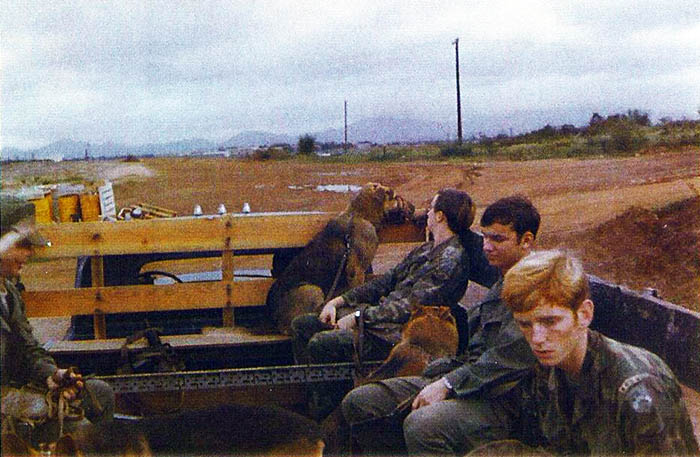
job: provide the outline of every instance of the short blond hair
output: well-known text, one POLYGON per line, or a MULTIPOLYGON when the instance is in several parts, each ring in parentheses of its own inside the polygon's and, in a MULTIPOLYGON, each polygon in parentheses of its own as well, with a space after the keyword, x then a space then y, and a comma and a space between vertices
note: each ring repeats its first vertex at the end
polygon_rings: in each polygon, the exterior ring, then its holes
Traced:
POLYGON ((534 251, 517 262, 505 275, 502 297, 507 307, 514 312, 527 312, 544 303, 553 306, 558 306, 568 308, 575 312, 584 301, 590 297, 588 281, 580 260, 561 250, 547 250, 545 251, 534 251))

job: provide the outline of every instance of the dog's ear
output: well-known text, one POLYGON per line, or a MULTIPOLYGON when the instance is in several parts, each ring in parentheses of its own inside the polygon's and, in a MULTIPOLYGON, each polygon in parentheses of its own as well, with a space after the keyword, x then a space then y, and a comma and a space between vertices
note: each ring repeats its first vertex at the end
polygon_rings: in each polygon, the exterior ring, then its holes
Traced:
POLYGON ((418 304, 414 305, 411 314, 411 319, 413 319, 422 316, 426 314, 426 311, 422 305, 416 305, 418 304))
POLYGON ((396 195, 396 194, 393 188, 389 187, 382 186, 385 190, 385 200, 391 200, 397 198, 396 195))

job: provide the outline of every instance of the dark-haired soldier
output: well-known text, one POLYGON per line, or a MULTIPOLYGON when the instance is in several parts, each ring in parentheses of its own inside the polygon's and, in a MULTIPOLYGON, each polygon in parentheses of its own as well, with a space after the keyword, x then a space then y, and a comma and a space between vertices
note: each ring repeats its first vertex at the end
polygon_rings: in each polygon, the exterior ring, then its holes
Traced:
MULTIPOLYGON (((342 404, 344 417, 351 426, 356 443, 367 453, 389 454, 403 450, 396 448, 405 445, 410 455, 446 455, 463 454, 484 442, 512 437, 519 423, 519 398, 514 392, 518 380, 534 367, 536 361, 509 311, 505 307, 500 298, 502 278, 491 288, 483 301, 469 312, 467 348, 455 359, 439 359, 428 366, 422 376, 395 378, 358 387, 346 396, 342 404), (387 421, 377 420, 391 415, 399 405, 411 402, 411 411, 402 423, 396 422, 395 430, 387 429, 387 421), (381 423, 382 427, 372 426, 381 423)), ((504 274, 521 258, 531 251, 540 223, 540 215, 529 200, 519 195, 498 200, 489 206, 482 215, 483 251, 490 264, 504 274)))

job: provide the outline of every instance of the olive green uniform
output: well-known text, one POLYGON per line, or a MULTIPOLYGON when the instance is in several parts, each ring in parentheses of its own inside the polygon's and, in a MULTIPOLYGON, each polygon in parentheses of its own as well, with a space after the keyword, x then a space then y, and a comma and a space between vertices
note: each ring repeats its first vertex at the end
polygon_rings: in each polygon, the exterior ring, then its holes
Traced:
MULTIPOLYGON (((57 369, 55 362, 51 356, 45 351, 33 336, 32 329, 26 317, 25 306, 19 291, 12 282, 5 278, 0 278, 0 321, 1 327, 0 336, 1 340, 0 349, 0 381, 2 386, 19 387, 30 383, 41 388, 46 387, 47 378, 53 374, 57 369)), ((83 393, 82 406, 88 419, 93 422, 111 420, 114 412, 114 393, 110 386, 101 380, 87 379, 84 387, 92 392, 99 405, 95 404, 91 395, 83 393)))
POLYGON ((680 386, 672 372, 659 357, 643 349, 620 343, 589 329, 587 351, 581 373, 574 381, 560 369, 538 366, 532 389, 540 427, 547 449, 555 453, 583 455, 685 455, 698 453, 698 446, 688 414, 681 396, 680 386))

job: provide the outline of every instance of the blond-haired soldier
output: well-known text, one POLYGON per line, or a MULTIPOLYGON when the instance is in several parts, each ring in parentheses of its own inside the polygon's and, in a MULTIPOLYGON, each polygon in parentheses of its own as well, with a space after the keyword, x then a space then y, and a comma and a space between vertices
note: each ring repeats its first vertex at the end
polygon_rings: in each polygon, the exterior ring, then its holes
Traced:
POLYGON ((594 454, 634 455, 643 454, 685 455, 698 453, 698 447, 678 383, 673 373, 659 357, 643 349, 618 342, 589 329, 594 313, 594 305, 590 298, 588 282, 580 261, 560 250, 533 252, 522 259, 505 274, 502 296, 538 360, 531 392, 537 412, 537 421, 548 450, 558 453, 581 455, 594 454))

